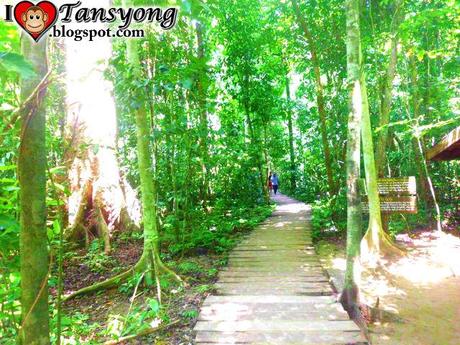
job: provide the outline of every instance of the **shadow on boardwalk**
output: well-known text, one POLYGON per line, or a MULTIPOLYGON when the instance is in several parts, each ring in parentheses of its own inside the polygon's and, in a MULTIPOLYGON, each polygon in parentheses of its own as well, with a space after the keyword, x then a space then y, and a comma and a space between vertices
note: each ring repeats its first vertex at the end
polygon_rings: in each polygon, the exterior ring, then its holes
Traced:
POLYGON ((195 344, 316 344, 367 344, 357 325, 351 320, 336 299, 331 286, 312 245, 310 233, 310 207, 300 202, 282 195, 278 195, 273 198, 276 202, 277 206, 271 217, 262 223, 230 253, 228 266, 220 272, 215 294, 207 297, 203 305, 195 329, 196 333, 195 344))

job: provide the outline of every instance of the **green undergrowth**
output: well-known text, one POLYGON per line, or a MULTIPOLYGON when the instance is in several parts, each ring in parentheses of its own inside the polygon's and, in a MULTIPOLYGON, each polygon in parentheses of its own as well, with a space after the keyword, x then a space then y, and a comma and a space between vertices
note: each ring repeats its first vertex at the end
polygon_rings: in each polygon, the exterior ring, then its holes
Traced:
MULTIPOLYGON (((208 294, 212 293, 219 268, 226 264, 228 252, 235 246, 241 236, 246 234, 272 213, 274 205, 262 205, 254 207, 213 208, 210 213, 194 224, 180 243, 174 243, 176 233, 172 227, 165 226, 169 218, 165 218, 162 228, 162 256, 165 263, 183 278, 187 285, 183 287, 165 277, 160 277, 163 299, 161 307, 157 306, 155 282, 151 281, 139 285, 141 274, 136 274, 120 285, 111 296, 109 301, 104 299, 94 302, 94 298, 103 297, 104 293, 81 298, 77 304, 68 307, 63 322, 63 335, 67 344, 100 344, 102 339, 113 339, 130 334, 134 334, 160 323, 167 324, 174 320, 179 320, 185 331, 190 332, 198 316, 200 303, 208 294), (94 307, 98 309, 107 309, 104 315, 96 317, 88 311, 94 307), (130 300, 136 287, 138 297, 129 309, 130 300)), ((99 273, 119 271, 119 267, 112 267, 114 262, 109 255, 104 254, 101 240, 94 240, 82 260, 94 273, 99 273)), ((155 339, 166 344, 175 343, 175 339, 169 338, 168 332, 152 335, 155 339)), ((114 250, 123 245, 124 239, 120 237, 121 243, 114 243, 114 250)), ((138 340, 149 342, 154 340, 147 337, 138 340)))
POLYGON ((311 219, 312 231, 312 241, 317 242, 323 239, 339 237, 343 236, 346 230, 346 199, 344 194, 342 193, 337 196, 332 198, 328 197, 318 198, 304 191, 300 190, 299 192, 291 193, 293 198, 304 202, 310 205, 312 209, 311 219))
POLYGON ((236 204, 231 207, 217 204, 209 213, 205 214, 200 211, 196 211, 192 218, 195 219, 187 231, 181 231, 178 237, 172 218, 166 218, 164 227, 165 231, 162 237, 162 243, 167 247, 167 251, 173 256, 180 255, 189 255, 213 253, 223 253, 234 247, 239 236, 246 233, 252 229, 271 214, 274 208, 274 205, 260 205, 253 207, 240 206, 236 204))
MULTIPOLYGON (((160 283, 163 293, 163 303, 160 308, 156 296, 155 282, 148 279, 140 285, 141 273, 134 275, 121 284, 115 291, 110 293, 110 300, 100 299, 108 292, 102 291, 95 295, 84 296, 65 308, 62 318, 62 336, 65 344, 100 344, 102 339, 115 339, 126 335, 140 332, 146 328, 180 319, 182 324, 194 323, 198 315, 199 308, 197 304, 189 305, 188 299, 198 302, 213 290, 213 285, 220 267, 226 264, 226 255, 236 244, 241 236, 245 235, 272 213, 275 205, 239 205, 235 202, 231 205, 214 205, 208 213, 198 210, 190 216, 193 220, 178 238, 173 217, 163 217, 160 229, 162 248, 161 256, 166 264, 180 275, 187 283, 187 288, 181 287, 166 277, 161 278, 160 283), (136 287, 138 296, 130 308, 130 300, 136 287), (103 316, 98 314, 107 309, 103 316)), ((19 261, 16 253, 18 245, 18 224, 14 218, 0 218, 0 230, 2 260, 0 260, 0 277, 2 281, 0 285, 0 344, 14 344, 20 320, 20 309, 19 298, 20 294, 19 261)), ((83 265, 98 280, 102 276, 108 277, 123 271, 129 267, 119 256, 104 253, 104 245, 102 240, 94 239, 86 249, 77 252, 70 250, 63 254, 67 272, 73 272, 68 265, 75 267, 74 271, 78 271, 83 265)), ((127 250, 142 246, 142 238, 141 231, 115 235, 112 245, 112 253, 116 254, 120 248, 127 250)), ((50 297, 50 325, 52 342, 57 341, 55 332, 57 320, 55 297, 50 297)), ((49 281, 50 290, 54 296, 57 287, 56 268, 54 266, 49 281)), ((53 224, 49 224, 49 238, 54 253, 57 246, 53 224)), ((9 194, 16 193, 16 189, 12 188, 9 194)))

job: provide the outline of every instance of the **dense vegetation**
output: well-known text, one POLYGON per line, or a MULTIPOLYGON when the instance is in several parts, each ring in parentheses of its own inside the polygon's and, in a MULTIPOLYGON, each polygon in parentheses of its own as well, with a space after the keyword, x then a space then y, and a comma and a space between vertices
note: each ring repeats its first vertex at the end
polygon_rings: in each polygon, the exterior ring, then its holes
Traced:
MULTIPOLYGON (((233 246, 239 233, 247 231, 271 213, 267 176, 274 170, 280 177, 282 192, 313 205, 314 238, 347 237, 347 193, 350 207, 350 193, 358 178, 367 175, 369 188, 377 177, 417 176, 419 195, 419 214, 380 220, 379 208, 370 216, 368 246, 389 241, 390 236, 416 227, 442 224, 444 229, 458 233, 459 164, 454 161, 433 164, 425 161, 425 151, 459 123, 459 5, 453 0, 317 1, 240 0, 170 1, 181 9, 176 28, 166 32, 154 26, 146 26, 146 38, 134 40, 99 38, 97 43, 74 42, 68 39, 47 39, 37 45, 21 35, 16 25, 0 21, 0 199, 0 343, 13 344, 18 337, 27 345, 32 337, 41 337, 37 344, 60 343, 81 343, 86 336, 78 333, 85 324, 85 316, 65 308, 62 297, 84 286, 70 284, 73 266, 83 263, 101 284, 76 294, 116 287, 129 296, 139 288, 148 291, 126 316, 122 332, 100 332, 99 339, 140 332, 146 326, 138 319, 171 321, 167 306, 174 297, 174 291, 196 288, 194 258, 224 254, 233 246), (137 248, 131 261, 117 261, 117 250, 137 248)), ((350 268, 366 228, 355 219, 362 214, 357 208, 348 220, 350 268)), ((164 2, 135 0, 136 5, 157 5, 164 2)), ((380 245, 383 253, 393 245, 380 245)))

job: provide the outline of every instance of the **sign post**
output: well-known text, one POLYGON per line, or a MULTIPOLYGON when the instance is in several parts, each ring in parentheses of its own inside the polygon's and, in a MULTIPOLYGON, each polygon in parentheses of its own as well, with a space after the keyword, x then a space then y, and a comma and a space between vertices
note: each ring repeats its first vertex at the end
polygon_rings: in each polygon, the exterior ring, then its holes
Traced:
MULTIPOLYGON (((393 178, 388 178, 378 179, 378 189, 380 197, 380 205, 382 214, 404 213, 409 214, 413 214, 417 213, 417 193, 416 180, 414 176, 409 177, 393 178)), ((360 179, 360 191, 362 198, 362 208, 364 213, 368 213, 369 209, 367 195, 367 187, 364 179, 360 179)))

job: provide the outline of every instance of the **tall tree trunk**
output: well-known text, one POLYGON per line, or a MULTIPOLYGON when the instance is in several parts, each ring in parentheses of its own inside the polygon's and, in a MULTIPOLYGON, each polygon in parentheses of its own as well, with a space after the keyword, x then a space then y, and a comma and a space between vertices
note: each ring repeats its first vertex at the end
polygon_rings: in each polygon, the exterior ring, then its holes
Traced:
POLYGON ((387 68, 383 92, 383 96, 381 104, 381 112, 379 120, 379 127, 381 127, 377 137, 376 154, 376 159, 379 177, 384 177, 385 173, 386 159, 386 150, 388 145, 389 133, 388 125, 390 121, 390 114, 392 99, 393 82, 395 75, 397 63, 398 45, 398 32, 399 26, 403 18, 403 6, 404 0, 397 0, 391 28, 391 36, 390 59, 387 68))
POLYGON ((438 232, 442 230, 441 221, 441 214, 434 187, 429 172, 427 162, 426 162, 422 138, 418 128, 419 126, 419 94, 417 90, 418 84, 417 72, 414 57, 411 57, 409 62, 410 64, 410 82, 412 93, 412 104, 413 118, 416 122, 415 126, 416 129, 412 139, 412 143, 416 167, 419 177, 419 184, 421 191, 422 198, 425 204, 428 221, 432 221, 432 209, 435 208, 435 219, 438 232))
MULTIPOLYGON (((69 222, 70 228, 66 235, 68 240, 80 240, 85 238, 88 243, 90 237, 102 237, 107 253, 110 249, 110 238, 113 231, 137 228, 140 220, 140 206, 134 191, 121 175, 117 158, 117 125, 115 103, 112 93, 112 83, 104 79, 104 72, 112 55, 111 39, 107 37, 98 39, 97 44, 85 40, 78 42, 66 39, 66 66, 67 102, 68 106, 67 121, 69 148, 65 158, 69 167, 70 195, 68 204, 69 222)), ((106 0, 100 5, 107 8, 110 1, 106 0)), ((91 3, 86 0, 86 5, 91 3)))
POLYGON ((363 154, 368 195, 369 215, 369 224, 365 235, 361 242, 361 256, 367 260, 376 259, 383 253, 389 254, 396 251, 396 247, 393 246, 388 236, 383 230, 379 195, 377 181, 377 175, 374 157, 374 152, 371 123, 370 118, 366 84, 365 79, 365 75, 362 69, 362 64, 360 60, 361 80, 362 112, 362 134, 363 154))
POLYGON ((201 67, 199 70, 197 86, 198 86, 198 95, 200 115, 200 148, 202 156, 201 159, 202 176, 201 197, 203 204, 203 208, 206 210, 209 197, 209 166, 208 131, 207 103, 206 101, 207 95, 206 78, 207 72, 206 68, 205 47, 203 39, 203 28, 200 22, 197 21, 195 26, 196 30, 197 43, 198 47, 198 59, 201 67))
POLYGON ((47 73, 46 38, 37 44, 23 34, 21 40, 21 50, 24 57, 32 63, 36 71, 36 76, 21 82, 21 98, 24 102, 36 89, 40 88, 36 98, 32 99, 21 114, 21 139, 18 163, 18 169, 20 193, 20 262, 21 284, 21 301, 22 323, 19 332, 19 339, 21 344, 50 345, 49 330, 48 287, 49 260, 46 221, 46 153, 45 132, 46 114, 43 99, 46 94, 46 86, 39 84, 47 73))
POLYGON ((291 191, 294 192, 296 188, 296 168, 295 157, 294 144, 293 131, 292 112, 290 103, 291 99, 290 92, 290 83, 289 76, 286 76, 286 95, 288 103, 287 115, 288 119, 288 126, 289 142, 290 164, 290 177, 291 191))
MULTIPOLYGON (((180 282, 180 278, 163 264, 160 257, 159 238, 159 234, 157 224, 157 208, 155 184, 155 177, 153 173, 153 163, 149 145, 149 130, 150 128, 146 108, 146 93, 141 89, 135 89, 138 106, 134 111, 136 120, 137 150, 140 179, 141 199, 142 203, 144 234, 144 249, 142 257, 145 258, 146 270, 153 272, 157 282, 158 294, 158 299, 161 300, 161 296, 159 282, 159 275, 162 271, 172 275, 180 282)), ((133 71, 133 76, 134 80, 141 80, 143 78, 135 40, 127 40, 127 59, 133 71)), ((133 4, 129 1, 124 1, 124 6, 129 7, 133 4)))
MULTIPOLYGON (((255 161, 255 165, 258 170, 261 189, 264 199, 267 204, 270 202, 270 198, 267 181, 268 176, 264 173, 263 160, 263 149, 260 141, 256 135, 253 121, 252 120, 248 103, 246 97, 243 101, 244 111, 245 109, 246 120, 248 127, 249 136, 251 145, 249 147, 250 155, 254 157, 255 161)), ((245 75, 244 80, 244 89, 247 90, 249 89, 248 84, 248 77, 249 76, 245 75)))
MULTIPOLYGON (((116 286, 133 275, 133 273, 139 273, 155 279, 157 288, 157 297, 161 304, 160 274, 164 273, 170 275, 177 281, 182 282, 181 278, 163 264, 160 255, 159 236, 157 218, 156 186, 153 162, 154 158, 150 152, 149 141, 151 131, 151 127, 147 115, 147 101, 145 91, 141 88, 135 88, 134 86, 130 89, 134 91, 132 104, 138 105, 133 110, 136 122, 137 152, 138 163, 140 178, 141 202, 143 214, 144 244, 142 256, 136 264, 125 272, 101 282, 79 290, 65 297, 65 301, 76 296, 116 286)), ((127 40, 127 59, 132 69, 132 73, 130 81, 138 81, 144 78, 139 59, 136 44, 139 41, 133 40, 127 40)), ((123 0, 123 7, 127 8, 132 6, 132 1, 128 0, 123 0)))
POLYGON ((321 135, 324 153, 329 190, 331 196, 335 195, 337 191, 333 178, 332 163, 329 143, 327 136, 327 118, 324 101, 324 95, 323 86, 321 80, 321 71, 315 41, 309 29, 306 21, 302 14, 298 5, 297 0, 292 0, 293 8, 300 26, 304 33, 309 46, 315 79, 317 104, 320 122, 321 135))
POLYGON ((350 110, 348 124, 346 169, 347 181, 347 232, 346 265, 344 288, 340 298, 341 302, 346 310, 354 317, 359 316, 359 289, 357 283, 359 280, 359 269, 358 265, 359 247, 361 235, 361 206, 358 182, 360 175, 360 135, 362 116, 361 63, 360 35, 359 18, 359 0, 346 0, 347 50, 347 63, 348 85, 350 92, 350 110))

